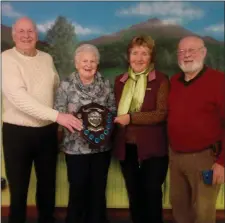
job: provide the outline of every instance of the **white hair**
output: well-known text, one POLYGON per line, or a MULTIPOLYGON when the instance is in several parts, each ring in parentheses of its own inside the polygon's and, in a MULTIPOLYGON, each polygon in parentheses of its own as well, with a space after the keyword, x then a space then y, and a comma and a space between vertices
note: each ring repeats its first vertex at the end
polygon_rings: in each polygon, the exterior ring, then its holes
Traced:
POLYGON ((75 62, 76 61, 80 60, 79 59, 79 54, 85 52, 91 52, 95 54, 97 61, 98 64, 100 60, 100 55, 99 51, 96 46, 95 46, 91 44, 83 44, 81 45, 77 48, 76 49, 74 53, 75 62))
POLYGON ((15 22, 12 26, 12 35, 14 35, 16 31, 16 25, 18 21, 25 18, 31 21, 34 27, 34 31, 37 32, 37 26, 36 25, 30 18, 26 17, 23 17, 19 19, 15 21, 15 22))

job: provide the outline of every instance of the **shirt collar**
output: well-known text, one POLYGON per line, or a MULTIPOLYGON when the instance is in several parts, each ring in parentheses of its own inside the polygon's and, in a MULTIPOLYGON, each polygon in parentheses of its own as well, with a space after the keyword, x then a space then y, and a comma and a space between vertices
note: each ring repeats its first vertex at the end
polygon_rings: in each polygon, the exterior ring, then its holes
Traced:
MULTIPOLYGON (((156 74, 155 70, 152 70, 148 75, 148 82, 149 82, 156 79, 156 74)), ((126 83, 125 82, 127 81, 128 77, 128 73, 127 72, 121 77, 120 82, 126 83)))
POLYGON ((181 75, 178 80, 183 83, 183 84, 187 86, 188 85, 189 85, 195 81, 197 79, 203 75, 207 69, 207 67, 205 64, 203 67, 196 76, 192 79, 188 81, 185 80, 185 75, 183 71, 181 74, 181 75))

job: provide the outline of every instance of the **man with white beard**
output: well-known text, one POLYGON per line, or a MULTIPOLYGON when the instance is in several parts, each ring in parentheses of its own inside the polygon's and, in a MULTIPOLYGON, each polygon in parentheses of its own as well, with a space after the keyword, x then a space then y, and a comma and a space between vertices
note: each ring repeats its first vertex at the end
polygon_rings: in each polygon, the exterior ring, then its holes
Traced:
POLYGON ((224 151, 225 141, 224 137, 225 103, 225 75, 221 72, 204 65, 204 62, 207 52, 204 42, 201 38, 194 36, 189 36, 180 40, 177 51, 178 63, 182 71, 171 78, 171 88, 168 101, 168 132, 170 144, 170 174, 171 188, 170 195, 174 218, 176 223, 215 223, 216 219, 216 201, 220 186, 224 181, 224 151), (210 174, 212 174, 212 182, 210 182, 210 174), (203 174, 205 170, 207 175, 203 174))

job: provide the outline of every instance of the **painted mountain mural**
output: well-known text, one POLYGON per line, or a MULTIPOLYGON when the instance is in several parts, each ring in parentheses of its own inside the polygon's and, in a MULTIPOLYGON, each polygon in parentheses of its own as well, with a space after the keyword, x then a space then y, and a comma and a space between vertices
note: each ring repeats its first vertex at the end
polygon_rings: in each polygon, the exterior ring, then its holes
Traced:
MULTIPOLYGON (((126 68, 126 48, 129 41, 135 36, 139 34, 143 34, 150 35, 155 39, 156 45, 156 65, 157 69, 161 71, 170 76, 179 70, 177 64, 176 53, 176 49, 179 39, 188 35, 198 35, 178 25, 174 25, 164 24, 160 19, 154 18, 155 19, 150 19, 145 22, 133 25, 132 26, 110 35, 104 36, 88 41, 87 42, 94 44, 99 48, 101 55, 101 68, 106 68, 110 70, 110 66, 113 70, 117 69, 119 71, 126 68)), ((220 41, 208 36, 203 37, 203 38, 208 49, 208 54, 206 60, 206 64, 216 69, 220 70, 225 71, 224 50, 224 42, 220 41)))
MULTIPOLYGON (((177 65, 176 52, 176 47, 180 38, 189 35, 197 35, 179 25, 171 24, 164 24, 161 20, 154 18, 141 23, 133 25, 127 28, 114 33, 86 41, 84 42, 96 45, 100 52, 101 56, 100 69, 104 75, 108 77, 112 81, 114 80, 115 76, 121 73, 127 69, 126 52, 127 45, 131 38, 139 34, 151 35, 155 39, 156 45, 156 68, 162 72, 170 76, 180 70, 177 65)), ((202 37, 203 38, 208 49, 208 54, 206 60, 206 64, 218 70, 225 71, 224 50, 224 42, 215 39, 209 36, 202 37)), ((11 35, 11 28, 3 25, 1 25, 2 37, 1 41, 2 45, 2 51, 3 51, 13 46, 11 35)), ((47 43, 39 40, 37 47, 43 51, 47 43)))

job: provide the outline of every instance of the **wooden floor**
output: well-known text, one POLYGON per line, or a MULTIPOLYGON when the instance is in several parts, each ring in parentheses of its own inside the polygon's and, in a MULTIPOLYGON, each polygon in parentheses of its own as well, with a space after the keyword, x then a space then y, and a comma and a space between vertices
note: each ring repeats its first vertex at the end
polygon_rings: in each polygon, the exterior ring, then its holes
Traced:
MULTIPOLYGON (((110 219, 110 223, 132 223, 131 221, 127 220, 120 220, 110 219)), ((34 219, 28 219, 27 223, 36 223, 36 220, 34 219)), ((7 223, 7 218, 3 217, 2 219, 1 217, 1 223, 7 223)), ((56 223, 64 223, 64 221, 62 220, 57 220, 56 223)), ((173 223, 173 221, 164 221, 164 223, 173 223)), ((215 223, 225 223, 225 221, 218 221, 215 223)))
MULTIPOLYGON (((110 219, 113 219, 112 223, 129 223, 128 218, 129 220, 129 210, 127 209, 108 209, 108 215, 110 219)), ((164 209, 163 213, 164 215, 165 223, 169 223, 173 221, 171 209, 164 209)), ((56 218, 60 220, 64 219, 66 214, 66 208, 61 208, 57 207, 56 210, 56 218)), ((27 215, 29 219, 35 218, 37 215, 36 207, 34 206, 29 206, 28 208, 27 215)), ((217 210, 217 223, 225 223, 225 214, 224 210, 217 210)), ((2 206, 1 209, 1 213, 2 217, 6 217, 8 216, 9 208, 5 206, 2 206)))
MULTIPOLYGON (((131 221, 127 220, 118 220, 110 219, 110 221, 109 219, 110 223, 132 223, 131 221)), ((34 219, 28 219, 27 223, 36 223, 36 220, 34 219)), ((7 218, 2 217, 4 218, 1 219, 1 223, 7 223, 7 218)), ((58 220, 54 223, 64 223, 64 221, 62 220, 58 220)), ((174 223, 171 221, 166 221, 163 223, 174 223)), ((223 222, 216 222, 219 223, 225 223, 223 222)))

